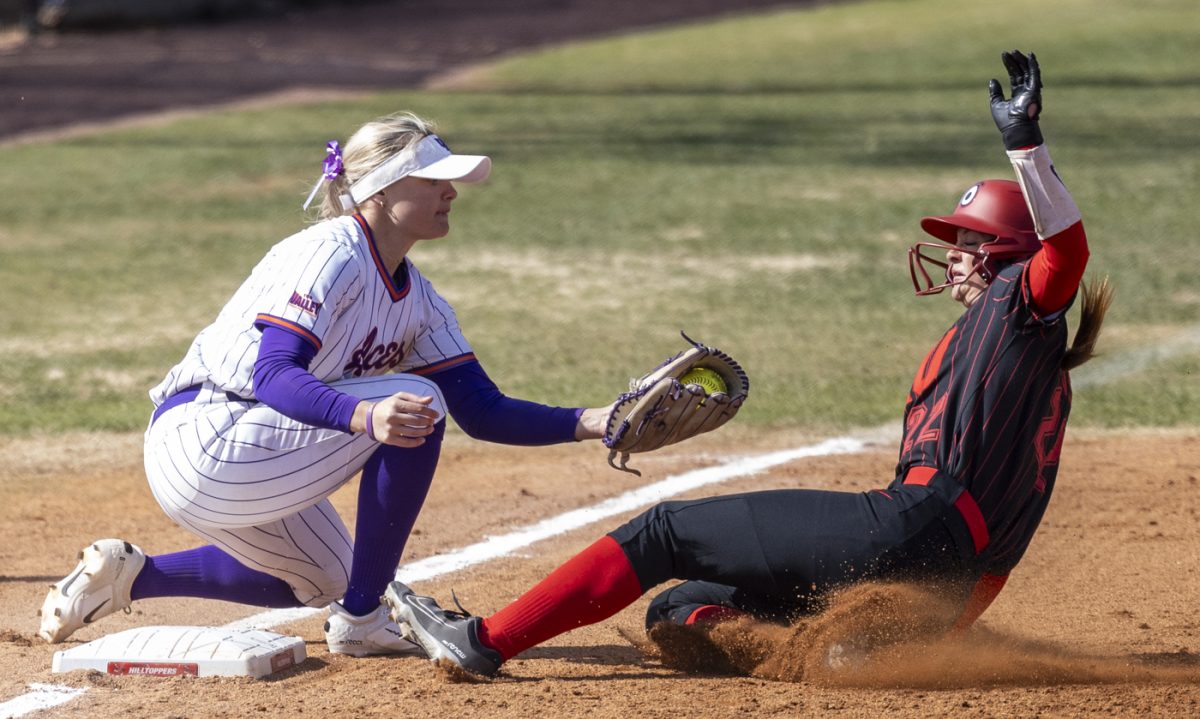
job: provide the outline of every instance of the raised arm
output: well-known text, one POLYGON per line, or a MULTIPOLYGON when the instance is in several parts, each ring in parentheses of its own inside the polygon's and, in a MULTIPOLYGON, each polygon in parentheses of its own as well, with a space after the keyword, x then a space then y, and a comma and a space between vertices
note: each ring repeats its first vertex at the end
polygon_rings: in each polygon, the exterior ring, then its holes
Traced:
POLYGON ((1035 55, 1014 51, 1001 54, 1010 79, 1011 99, 1005 99, 1000 83, 993 78, 989 84, 991 110, 1035 224, 1036 231, 1043 244, 1042 249, 1029 261, 1028 278, 1032 306, 1042 315, 1052 314, 1065 308, 1079 287, 1089 255, 1080 213, 1072 197, 1055 170, 1040 129, 1039 118, 1043 108, 1041 71, 1035 55))

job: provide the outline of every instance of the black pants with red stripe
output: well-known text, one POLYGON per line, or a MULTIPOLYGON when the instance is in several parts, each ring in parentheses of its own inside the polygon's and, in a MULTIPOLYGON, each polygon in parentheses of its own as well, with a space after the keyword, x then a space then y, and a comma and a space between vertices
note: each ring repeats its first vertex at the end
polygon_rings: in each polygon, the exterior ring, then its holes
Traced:
POLYGON ((962 587, 964 600, 978 576, 975 549, 967 526, 942 487, 902 485, 895 488, 857 493, 794 489, 738 494, 697 500, 663 502, 610 533, 627 555, 645 592, 670 579, 690 580, 661 592, 650 604, 646 626, 665 620, 681 622, 701 605, 712 604, 735 608, 768 621, 786 621, 818 609, 830 590, 863 580, 930 581, 962 587))

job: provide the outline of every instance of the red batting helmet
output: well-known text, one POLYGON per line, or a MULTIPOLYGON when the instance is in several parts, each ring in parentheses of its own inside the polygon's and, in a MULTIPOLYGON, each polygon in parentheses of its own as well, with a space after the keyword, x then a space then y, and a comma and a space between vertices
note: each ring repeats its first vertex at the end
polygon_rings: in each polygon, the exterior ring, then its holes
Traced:
POLYGON ((970 274, 955 280, 949 276, 947 263, 942 259, 950 248, 943 243, 917 242, 909 250, 910 272, 917 295, 935 294, 950 286, 964 282, 972 274, 978 273, 987 283, 991 281, 1002 264, 1033 255, 1041 246, 1034 227, 1034 223, 1019 185, 1015 181, 990 179, 976 183, 963 194, 953 213, 949 215, 923 218, 920 225, 925 232, 952 246, 957 245, 957 232, 960 228, 994 236, 993 240, 984 243, 975 251, 961 250, 978 258, 970 274), (937 267, 945 276, 945 281, 938 285, 926 269, 927 263, 937 267), (923 247, 939 253, 937 257, 921 253, 923 247))

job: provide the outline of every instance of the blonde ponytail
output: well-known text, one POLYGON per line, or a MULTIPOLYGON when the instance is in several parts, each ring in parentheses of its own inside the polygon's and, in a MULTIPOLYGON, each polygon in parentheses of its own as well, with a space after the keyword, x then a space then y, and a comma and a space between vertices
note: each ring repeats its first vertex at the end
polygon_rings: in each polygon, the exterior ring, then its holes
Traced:
POLYGON ((350 186, 383 163, 435 131, 435 124, 408 112, 402 112, 376 119, 366 123, 355 132, 346 143, 342 153, 344 172, 326 183, 319 214, 322 220, 328 219, 355 212, 357 208, 344 209, 341 198, 348 195, 350 186))

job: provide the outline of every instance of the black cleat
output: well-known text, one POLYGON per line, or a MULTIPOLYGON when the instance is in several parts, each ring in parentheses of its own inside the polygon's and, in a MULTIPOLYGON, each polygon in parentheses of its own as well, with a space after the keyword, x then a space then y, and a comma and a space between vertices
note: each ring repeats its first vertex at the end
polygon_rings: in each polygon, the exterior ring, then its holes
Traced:
POLYGON ((443 610, 432 597, 416 596, 409 587, 399 581, 393 581, 388 586, 382 601, 390 607, 392 619, 398 624, 409 628, 412 640, 419 644, 431 660, 446 659, 471 674, 484 677, 495 677, 504 660, 499 653, 483 644, 478 634, 482 618, 462 612, 443 610))

